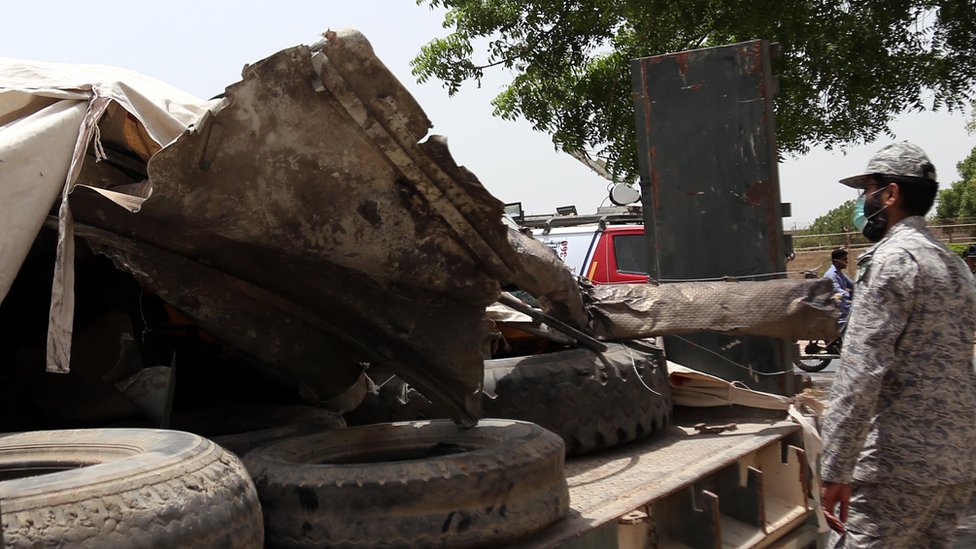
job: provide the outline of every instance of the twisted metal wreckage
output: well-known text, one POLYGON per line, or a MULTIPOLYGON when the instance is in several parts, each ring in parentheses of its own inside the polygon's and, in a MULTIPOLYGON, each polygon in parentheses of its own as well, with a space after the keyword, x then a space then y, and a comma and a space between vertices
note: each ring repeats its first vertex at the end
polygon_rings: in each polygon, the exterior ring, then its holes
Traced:
POLYGON ((364 363, 383 363, 440 405, 460 424, 473 424, 478 419, 488 326, 484 310, 498 299, 502 288, 514 286, 535 296, 549 315, 598 339, 621 339, 709 330, 793 338, 820 336, 834 329, 829 283, 822 280, 621 286, 582 289, 548 248, 502 223, 503 207, 470 172, 454 162, 442 137, 427 134, 432 125, 415 100, 375 56, 365 38, 355 31, 328 32, 320 43, 286 49, 244 68, 242 78, 217 99, 204 101, 137 74, 110 68, 0 61, 0 170, 2 174, 0 296, 5 296, 42 224, 57 225, 59 235, 48 339, 48 370, 62 372, 69 370, 74 293, 73 264, 75 237, 116 265, 273 378, 298 389, 310 401, 325 401, 361 387, 364 363))

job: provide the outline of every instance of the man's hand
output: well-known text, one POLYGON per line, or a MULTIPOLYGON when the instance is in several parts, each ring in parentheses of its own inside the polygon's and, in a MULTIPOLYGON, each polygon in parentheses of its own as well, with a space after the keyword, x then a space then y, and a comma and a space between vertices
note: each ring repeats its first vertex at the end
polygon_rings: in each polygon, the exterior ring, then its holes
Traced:
POLYGON ((843 533, 844 529, 843 523, 847 520, 848 516, 849 504, 852 492, 850 484, 840 483, 824 482, 821 491, 821 502, 824 513, 829 525, 836 531, 843 533), (839 517, 834 514, 834 507, 840 504, 839 517))

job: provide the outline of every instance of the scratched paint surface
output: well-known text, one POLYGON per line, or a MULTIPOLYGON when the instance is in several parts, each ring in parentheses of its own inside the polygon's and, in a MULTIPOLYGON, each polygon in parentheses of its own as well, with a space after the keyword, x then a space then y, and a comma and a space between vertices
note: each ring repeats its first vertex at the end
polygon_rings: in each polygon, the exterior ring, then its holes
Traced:
MULTIPOLYGON (((786 271, 771 92, 775 87, 770 71, 767 44, 759 40, 728 46, 663 55, 633 61, 632 68, 643 203, 647 228, 651 276, 664 281, 707 279, 764 275, 786 271)), ((733 338, 717 335, 700 335, 669 342, 669 356, 766 390, 789 392, 781 377, 750 375, 748 368, 764 373, 782 371, 789 365, 788 349, 783 342, 758 338, 733 338)))

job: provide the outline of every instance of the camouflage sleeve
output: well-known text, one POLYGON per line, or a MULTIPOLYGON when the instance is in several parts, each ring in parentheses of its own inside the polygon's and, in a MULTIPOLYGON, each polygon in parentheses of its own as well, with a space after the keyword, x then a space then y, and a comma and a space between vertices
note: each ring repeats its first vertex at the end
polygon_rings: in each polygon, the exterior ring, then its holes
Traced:
POLYGON ((858 456, 862 449, 874 414, 885 373, 894 362, 896 344, 906 325, 914 303, 918 266, 908 253, 900 253, 881 260, 876 258, 859 279, 855 291, 854 305, 844 341, 841 363, 832 386, 830 405, 823 427, 824 451, 821 467, 821 476, 825 481, 849 483, 852 479, 858 456))

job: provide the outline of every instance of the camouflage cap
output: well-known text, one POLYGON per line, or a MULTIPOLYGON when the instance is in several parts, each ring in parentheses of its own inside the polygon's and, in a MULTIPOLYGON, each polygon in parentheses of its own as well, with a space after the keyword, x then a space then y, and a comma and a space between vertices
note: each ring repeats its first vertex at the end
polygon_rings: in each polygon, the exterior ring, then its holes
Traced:
POLYGON ((877 175, 886 175, 908 177, 936 181, 936 170, 926 154, 920 147, 906 141, 891 144, 881 149, 870 159, 864 173, 842 179, 839 182, 854 188, 864 188, 877 175))

